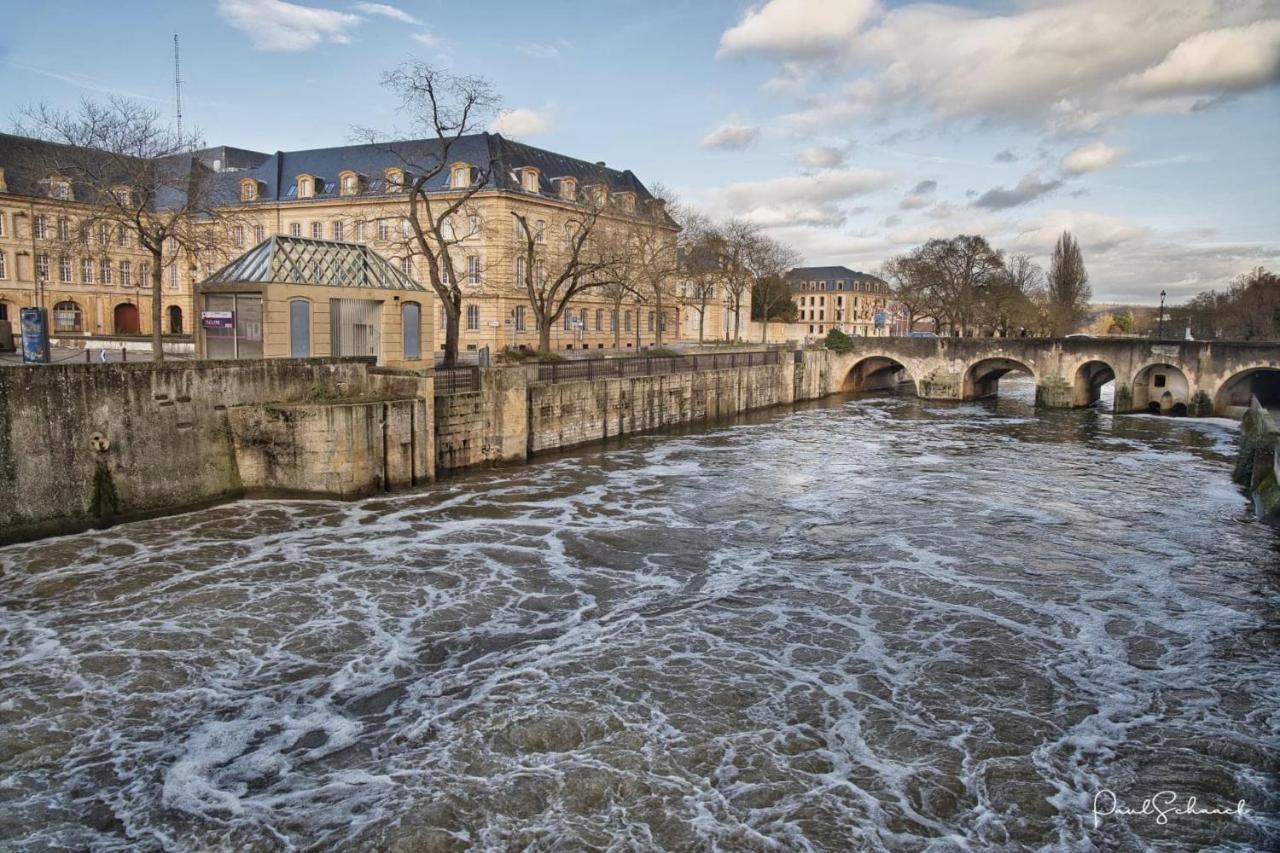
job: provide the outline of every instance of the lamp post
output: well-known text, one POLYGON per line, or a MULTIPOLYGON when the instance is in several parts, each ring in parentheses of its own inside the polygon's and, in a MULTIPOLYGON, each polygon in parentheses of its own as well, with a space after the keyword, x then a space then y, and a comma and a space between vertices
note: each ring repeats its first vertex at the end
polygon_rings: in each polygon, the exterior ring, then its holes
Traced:
POLYGON ((1166 296, 1166 291, 1162 289, 1160 293, 1160 303, 1158 323, 1158 339, 1163 339, 1164 307, 1166 296))

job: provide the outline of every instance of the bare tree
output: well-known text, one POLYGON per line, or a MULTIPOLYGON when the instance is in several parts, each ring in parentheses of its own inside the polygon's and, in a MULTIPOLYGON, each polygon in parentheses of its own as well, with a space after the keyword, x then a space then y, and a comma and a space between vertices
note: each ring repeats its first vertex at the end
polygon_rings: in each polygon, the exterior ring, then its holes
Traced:
POLYGON ((706 313, 717 292, 719 281, 722 277, 721 258, 723 238, 705 217, 699 214, 686 215, 682 222, 681 243, 681 263, 683 276, 681 302, 698 314, 698 343, 704 342, 706 313))
POLYGON ((762 343, 767 342, 768 324, 771 320, 790 321, 795 318, 797 310, 786 282, 786 275, 799 261, 799 255, 788 247, 769 237, 758 234, 748 245, 744 260, 754 280, 753 295, 753 314, 758 311, 762 324, 762 343))
POLYGON ((1091 294, 1086 270, 1079 245, 1069 232, 1064 231, 1057 242, 1052 256, 1048 280, 1048 307, 1051 332, 1056 337, 1077 329, 1087 313, 1091 294))
POLYGON ((197 136, 181 137, 157 111, 121 97, 102 103, 84 101, 77 112, 66 112, 40 104, 22 109, 18 132, 53 144, 27 146, 25 161, 15 165, 42 185, 48 197, 76 203, 82 214, 65 239, 69 250, 89 252, 91 234, 113 230, 120 246, 133 237, 150 258, 147 271, 150 278, 152 358, 163 361, 162 333, 163 275, 166 267, 177 262, 178 252, 216 254, 226 239, 234 196, 218 185, 214 173, 193 154, 200 146, 197 136))
POLYGON ((531 224, 526 214, 511 211, 516 223, 515 259, 518 278, 526 291, 538 324, 539 350, 549 352, 552 324, 562 317, 571 300, 587 291, 603 287, 613 279, 614 268, 618 263, 613 242, 607 239, 596 239, 598 231, 604 231, 600 206, 590 202, 583 209, 567 216, 560 234, 547 235, 543 224, 531 224))
POLYGON ((934 295, 925 276, 919 274, 919 269, 912 255, 899 255, 891 258, 883 263, 879 276, 888 282, 893 299, 905 308, 907 316, 907 332, 914 331, 916 323, 924 319, 935 319, 936 307, 934 303, 934 295))
MULTIPOLYGON (((405 168, 403 191, 408 195, 408 253, 424 258, 429 281, 445 312, 444 367, 457 364, 463 303, 457 247, 463 238, 458 221, 469 217, 469 206, 475 194, 489 187, 498 163, 493 157, 484 165, 468 164, 460 182, 449 172, 460 138, 479 131, 501 102, 486 79, 457 75, 416 60, 404 63, 383 75, 382 85, 399 98, 400 112, 408 117, 414 135, 428 135, 434 144, 422 145, 385 143, 385 150, 396 155, 405 168)), ((364 129, 358 133, 376 143, 381 135, 364 129)), ((402 188, 388 187, 389 192, 402 188)))
POLYGON ((741 340, 741 316, 744 299, 749 296, 755 280, 748 259, 753 243, 759 234, 759 227, 740 219, 731 219, 720 229, 721 243, 721 266, 727 298, 727 308, 733 313, 733 340, 741 340))

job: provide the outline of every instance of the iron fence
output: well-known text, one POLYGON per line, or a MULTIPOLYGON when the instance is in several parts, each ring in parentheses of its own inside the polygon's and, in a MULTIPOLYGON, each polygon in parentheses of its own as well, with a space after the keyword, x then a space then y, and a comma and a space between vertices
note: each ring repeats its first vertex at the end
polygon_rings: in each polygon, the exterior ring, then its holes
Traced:
POLYGON ((435 369, 434 374, 434 395, 439 396, 479 391, 479 367, 461 367, 448 369, 435 369))
POLYGON ((780 364, 780 354, 778 350, 665 356, 637 356, 625 358, 592 359, 538 364, 537 380, 541 382, 556 382, 668 374, 780 364))

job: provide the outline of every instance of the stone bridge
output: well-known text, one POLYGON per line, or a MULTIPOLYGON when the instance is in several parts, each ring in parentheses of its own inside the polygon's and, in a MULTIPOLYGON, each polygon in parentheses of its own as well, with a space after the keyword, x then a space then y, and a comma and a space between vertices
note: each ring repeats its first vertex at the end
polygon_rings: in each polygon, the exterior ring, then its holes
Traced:
POLYGON ((889 389, 910 383, 921 398, 967 401, 996 395, 1000 378, 1011 372, 1029 374, 1035 381, 1037 403, 1051 408, 1082 407, 1097 403, 1103 385, 1114 380, 1114 411, 1119 412, 1149 411, 1176 414, 1240 416, 1254 393, 1265 403, 1280 399, 1280 343, 1168 341, 1126 338, 897 338, 853 338, 853 350, 833 358, 829 391, 855 392, 889 389))

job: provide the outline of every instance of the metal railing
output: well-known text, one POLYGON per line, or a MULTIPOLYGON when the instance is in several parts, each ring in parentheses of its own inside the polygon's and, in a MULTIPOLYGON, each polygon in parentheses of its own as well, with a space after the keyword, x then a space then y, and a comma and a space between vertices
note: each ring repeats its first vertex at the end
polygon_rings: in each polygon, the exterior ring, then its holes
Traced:
POLYGON ((478 391, 480 387, 478 367, 462 367, 447 369, 435 369, 434 374, 434 396, 441 396, 478 391))
POLYGON ((669 356, 638 356, 626 358, 597 359, 544 363, 538 365, 537 382, 553 382, 670 374, 779 364, 780 360, 779 350, 767 351, 735 352, 669 356))

